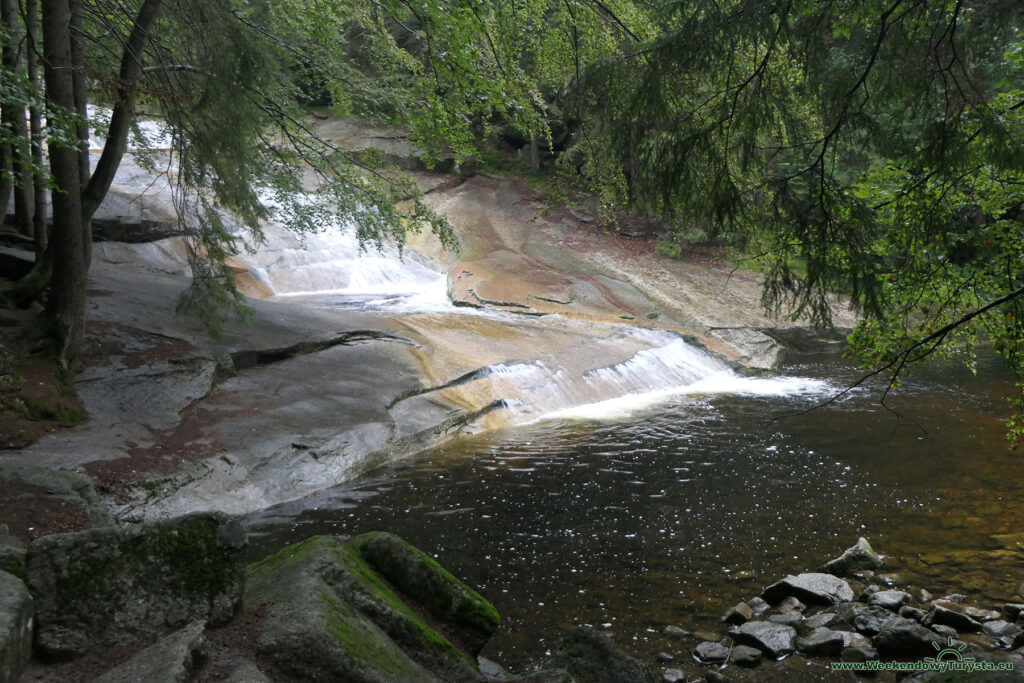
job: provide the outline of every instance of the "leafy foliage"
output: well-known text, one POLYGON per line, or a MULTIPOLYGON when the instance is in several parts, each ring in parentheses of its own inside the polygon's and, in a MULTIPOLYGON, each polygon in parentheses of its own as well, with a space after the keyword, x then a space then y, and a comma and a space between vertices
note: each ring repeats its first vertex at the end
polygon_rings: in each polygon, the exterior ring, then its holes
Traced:
MULTIPOLYGON (((829 291, 844 291, 865 316, 851 337, 851 349, 869 368, 888 373, 894 384, 913 362, 935 355, 959 356, 970 363, 977 343, 990 339, 1021 377, 1024 373, 1020 300, 1024 293, 1024 187, 1024 119, 1022 11, 1018 3, 918 2, 677 2, 665 6, 664 31, 623 57, 596 61, 586 75, 593 106, 586 120, 597 143, 580 149, 588 158, 584 169, 611 200, 707 225, 761 258, 767 277, 764 305, 824 324, 830 323, 829 291)), ((1017 416, 1010 423, 1012 440, 1024 438, 1024 422, 1017 416)))

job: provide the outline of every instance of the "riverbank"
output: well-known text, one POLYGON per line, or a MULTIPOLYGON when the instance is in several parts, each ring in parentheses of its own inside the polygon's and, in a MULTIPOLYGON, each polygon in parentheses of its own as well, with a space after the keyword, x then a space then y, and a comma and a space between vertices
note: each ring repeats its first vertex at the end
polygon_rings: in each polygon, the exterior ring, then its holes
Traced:
POLYGON ((616 642, 600 632, 600 625, 579 625, 565 630, 549 647, 547 660, 533 670, 511 673, 481 654, 501 621, 489 601, 394 534, 372 532, 353 538, 312 537, 245 566, 246 535, 237 522, 219 515, 193 515, 169 521, 122 527, 101 524, 89 531, 47 536, 30 543, 20 565, 0 572, 0 680, 75 681, 334 681, 518 681, 522 683, 677 683, 681 681, 839 681, 861 676, 880 681, 943 681, 962 680, 1008 681, 1024 679, 1024 601, 980 606, 962 594, 941 595, 904 582, 864 539, 818 569, 780 578, 727 610, 713 630, 691 632, 670 624, 659 635, 664 647, 651 659, 630 657, 628 643, 616 642))

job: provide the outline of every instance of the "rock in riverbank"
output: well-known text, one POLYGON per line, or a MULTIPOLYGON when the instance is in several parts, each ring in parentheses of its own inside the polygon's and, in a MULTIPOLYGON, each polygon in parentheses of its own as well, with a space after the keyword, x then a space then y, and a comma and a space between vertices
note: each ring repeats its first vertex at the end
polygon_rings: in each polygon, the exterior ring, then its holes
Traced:
POLYGON ((286 673, 314 681, 386 682, 390 681, 483 680, 473 659, 452 642, 470 633, 471 647, 479 647, 482 634, 497 627, 498 616, 491 606, 473 591, 445 571, 430 558, 392 535, 373 533, 343 543, 323 535, 289 547, 250 567, 245 599, 247 607, 267 606, 258 637, 258 653, 286 673), (395 591, 401 587, 405 600, 395 591))
MULTIPOLYGON (((822 572, 789 576, 769 586, 762 594, 770 609, 755 612, 749 620, 723 634, 711 634, 692 651, 695 664, 716 667, 702 672, 695 665, 684 680, 693 680, 693 675, 717 680, 723 675, 737 681, 785 680, 847 680, 848 673, 832 669, 831 662, 912 662, 929 658, 945 662, 951 659, 987 662, 993 676, 977 680, 1021 680, 1024 669, 1024 610, 1019 603, 1007 603, 998 610, 960 604, 964 597, 955 595, 933 600, 930 591, 899 585, 899 575, 885 576, 855 569, 864 567, 862 550, 871 548, 864 539, 844 554, 843 569, 850 581, 822 572), (738 649, 752 645, 765 655, 762 663, 737 657, 738 649), (737 667, 758 667, 751 673, 737 667), (805 608, 800 601, 812 604, 805 608)), ((882 670, 869 674, 885 681, 894 681, 905 675, 882 670)), ((663 669, 664 680, 680 680, 681 669, 663 669)), ((921 673, 908 681, 940 680, 921 673)))
POLYGON ((0 683, 12 683, 18 679, 31 653, 33 617, 33 602, 30 594, 20 579, 4 571, 0 571, 0 683))
POLYGON ((29 546, 26 559, 26 582, 36 601, 36 647, 49 656, 80 655, 108 647, 133 642, 200 618, 221 624, 232 618, 241 600, 245 569, 241 551, 245 544, 245 534, 237 524, 220 514, 199 514, 147 525, 99 528, 73 533, 52 535, 37 540, 29 546))
POLYGON ((558 639, 551 662, 555 667, 564 669, 570 676, 569 680, 581 683, 654 683, 654 679, 639 661, 619 651, 611 639, 591 628, 581 626, 569 630, 558 639))

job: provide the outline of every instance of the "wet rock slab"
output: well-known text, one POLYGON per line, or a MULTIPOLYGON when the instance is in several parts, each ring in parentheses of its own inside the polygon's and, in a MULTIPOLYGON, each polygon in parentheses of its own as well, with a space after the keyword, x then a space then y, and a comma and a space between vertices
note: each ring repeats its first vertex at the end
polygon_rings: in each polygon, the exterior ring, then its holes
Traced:
POLYGON ((845 576, 859 570, 873 570, 882 566, 883 560, 871 547, 869 543, 865 538, 861 537, 854 546, 847 549, 841 556, 826 563, 821 568, 822 572, 839 576, 845 576))
POLYGON ((720 663, 725 661, 728 657, 730 649, 718 642, 711 641, 707 641, 699 644, 694 650, 693 656, 698 662, 706 664, 720 663))
POLYGON ((941 602, 937 601, 932 603, 928 612, 922 622, 923 626, 944 625, 949 626, 959 631, 976 632, 981 631, 981 624, 977 621, 964 613, 959 606, 951 602, 941 602))
POLYGON ((894 612, 896 612, 903 606, 909 603, 911 599, 909 593, 897 590, 883 590, 873 594, 868 598, 867 603, 872 606, 878 606, 894 612))
POLYGON ((812 630, 804 636, 796 638, 795 644, 797 650, 808 655, 821 656, 834 656, 840 654, 844 646, 844 639, 841 633, 836 632, 824 627, 820 627, 812 630))
POLYGON ((888 623, 893 620, 902 618, 891 611, 882 607, 876 606, 870 606, 865 609, 859 611, 853 619, 853 625, 857 631, 872 636, 878 633, 888 623))
POLYGON ((947 640, 931 630, 909 619, 897 618, 886 624, 873 639, 873 643, 878 652, 879 657, 883 659, 899 658, 901 659, 934 656, 936 643, 941 647, 947 640))

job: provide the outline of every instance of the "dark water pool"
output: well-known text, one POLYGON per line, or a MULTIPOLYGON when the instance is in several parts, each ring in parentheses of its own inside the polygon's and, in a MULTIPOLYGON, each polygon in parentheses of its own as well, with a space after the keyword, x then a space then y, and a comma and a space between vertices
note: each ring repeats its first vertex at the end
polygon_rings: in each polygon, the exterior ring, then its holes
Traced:
MULTIPOLYGON (((982 605, 1012 598, 1024 577, 1024 554, 993 535, 1024 532, 1024 455, 1009 450, 1002 425, 1012 384, 995 361, 983 361, 977 376, 950 366, 935 366, 914 376, 889 402, 898 414, 880 405, 878 385, 856 391, 833 405, 793 416, 823 399, 728 396, 686 397, 615 422, 552 421, 469 438, 304 502, 274 509, 251 520, 256 556, 318 533, 352 535, 377 528, 393 531, 432 555, 492 601, 503 616, 503 626, 484 654, 521 671, 542 659, 552 639, 570 624, 587 623, 609 630, 624 648, 646 658, 665 646, 657 632, 667 623, 693 629, 714 627, 724 610, 786 573, 816 568, 864 535, 888 558, 898 584, 966 594, 982 605)), ((840 387, 859 375, 836 355, 805 355, 783 370, 786 374, 823 378, 840 387)))

